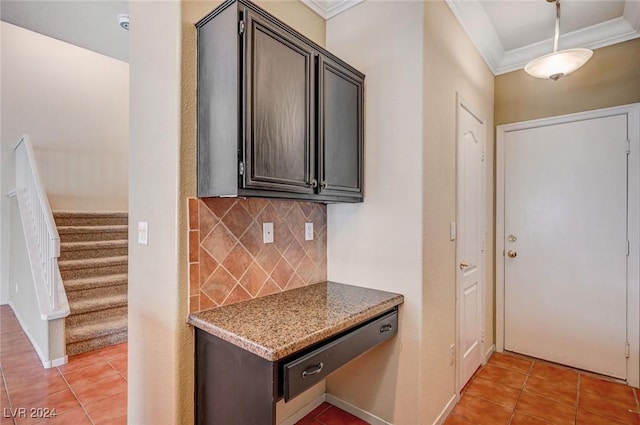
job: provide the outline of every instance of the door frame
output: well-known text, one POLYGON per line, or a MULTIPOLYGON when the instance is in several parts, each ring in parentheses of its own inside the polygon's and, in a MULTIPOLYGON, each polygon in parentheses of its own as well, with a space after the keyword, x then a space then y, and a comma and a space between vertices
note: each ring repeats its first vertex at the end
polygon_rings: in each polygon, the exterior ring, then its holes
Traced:
POLYGON ((640 385, 640 103, 613 107, 534 120, 496 126, 496 234, 495 238, 496 310, 496 351, 504 352, 505 314, 505 275, 504 271, 505 207, 505 169, 504 146, 506 133, 513 131, 626 114, 629 123, 627 132, 630 143, 630 152, 628 156, 628 184, 627 237, 630 245, 627 263, 627 339, 630 345, 630 352, 627 361, 627 384, 637 387, 640 385))
POLYGON ((456 229, 455 233, 456 249, 455 273, 456 279, 456 314, 455 365, 455 392, 459 396, 463 386, 460 381, 462 377, 462 361, 463 353, 461 341, 462 331, 462 310, 461 306, 462 272, 458 265, 461 260, 460 245, 458 241, 457 225, 460 221, 459 215, 461 202, 460 198, 461 192, 459 185, 460 181, 461 153, 461 134, 459 134, 460 110, 464 109, 479 121, 485 130, 482 144, 483 156, 483 176, 480 186, 481 197, 480 220, 482 224, 484 245, 478 266, 480 278, 479 282, 480 312, 480 322, 482 333, 481 340, 482 364, 486 363, 486 354, 484 348, 486 325, 486 258, 487 224, 486 200, 487 186, 487 178, 486 173, 487 169, 486 150, 487 143, 486 122, 461 94, 457 92, 456 97, 456 198, 456 229))

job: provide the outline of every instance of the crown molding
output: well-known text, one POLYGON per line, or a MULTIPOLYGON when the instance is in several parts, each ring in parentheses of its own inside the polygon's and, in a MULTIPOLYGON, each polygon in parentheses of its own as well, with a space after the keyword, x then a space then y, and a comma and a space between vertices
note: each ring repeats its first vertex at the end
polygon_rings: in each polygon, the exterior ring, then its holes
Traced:
POLYGON ((351 8, 364 1, 365 0, 300 0, 313 11, 324 19, 327 20, 351 8))
MULTIPOLYGON (((551 38, 516 49, 505 51, 489 18, 484 9, 478 0, 446 0, 446 2, 494 75, 498 75, 521 69, 531 60, 545 54, 552 53, 553 39, 551 38)), ((596 49, 640 37, 640 2, 632 0, 626 0, 623 16, 566 34, 560 36, 559 45, 561 49, 582 48, 596 49)))

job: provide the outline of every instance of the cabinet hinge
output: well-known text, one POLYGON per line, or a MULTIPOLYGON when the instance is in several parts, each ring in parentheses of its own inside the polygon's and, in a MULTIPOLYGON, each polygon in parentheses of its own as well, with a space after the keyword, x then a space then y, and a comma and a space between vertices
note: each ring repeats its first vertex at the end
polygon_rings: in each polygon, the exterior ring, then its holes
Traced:
POLYGON ((630 357, 630 346, 629 342, 625 342, 625 357, 628 358, 630 357))
POLYGON ((244 162, 239 162, 239 175, 244 175, 244 162))
POLYGON ((630 154, 631 146, 630 140, 628 138, 626 141, 626 145, 625 149, 626 154, 630 154))
POLYGON ((245 29, 245 23, 242 19, 240 22, 239 20, 239 34, 243 34, 245 29))

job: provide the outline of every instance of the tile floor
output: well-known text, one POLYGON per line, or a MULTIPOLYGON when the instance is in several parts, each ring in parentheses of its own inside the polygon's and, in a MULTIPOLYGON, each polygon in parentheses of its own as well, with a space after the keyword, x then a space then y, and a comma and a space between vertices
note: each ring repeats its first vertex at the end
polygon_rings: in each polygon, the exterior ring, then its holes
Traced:
MULTIPOLYGON (((446 421, 446 425, 640 425, 639 390, 586 373, 514 355, 495 353, 487 365, 479 370, 464 390, 461 400, 446 421)), ((0 308, 0 425, 70 424, 77 425, 126 425, 127 418, 127 343, 119 344, 96 351, 71 357, 68 364, 57 368, 43 369, 35 352, 8 305, 0 308), (46 419, 28 417, 31 408, 56 409, 57 417, 46 419), (26 408, 26 417, 10 417, 19 408, 26 408)), ((363 421, 326 402, 297 423, 301 425, 367 425, 363 421)))
POLYGON ((21 328, 10 307, 2 304, 0 311, 0 425, 66 424, 81 425, 127 425, 127 344, 123 343, 92 352, 70 357, 67 364, 58 368, 44 369, 35 351, 21 328), (56 416, 48 418, 29 417, 41 415, 47 411, 33 409, 55 409, 56 416))
POLYGON ((640 406, 638 402, 639 390, 586 373, 555 365, 514 355, 495 353, 486 366, 480 369, 463 391, 462 398, 446 421, 445 425, 610 425, 634 424, 640 425, 640 406))
POLYGON ((296 425, 366 425, 368 423, 328 403, 324 402, 310 413, 304 418, 296 423, 296 425))

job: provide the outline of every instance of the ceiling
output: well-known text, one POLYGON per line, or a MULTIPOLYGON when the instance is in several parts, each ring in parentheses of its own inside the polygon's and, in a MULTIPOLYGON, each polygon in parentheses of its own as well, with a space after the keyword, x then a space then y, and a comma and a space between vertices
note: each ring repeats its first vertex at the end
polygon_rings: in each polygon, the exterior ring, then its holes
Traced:
MULTIPOLYGON (((555 5, 544 0, 445 0, 448 5, 476 46, 487 64, 496 75, 523 68, 526 63, 539 56, 552 52, 555 23, 555 5)), ((640 0, 561 0, 561 20, 559 49, 564 49, 581 47, 594 49, 640 37, 640 0)), ((300 0, 321 16, 327 20, 364 0, 300 0)))
MULTIPOLYGON (((445 0, 448 5, 476 46, 490 68, 496 75, 522 68, 529 60, 552 51, 555 20, 555 6, 544 0, 445 0)), ((128 1, 111 0, 1 0, 0 5, 0 19, 45 35, 71 43, 128 62, 128 32, 119 27, 117 15, 128 12, 128 1)), ((640 0, 562 0, 560 49, 584 47, 593 49, 640 37, 640 0)), ((324 19, 329 19, 365 0, 300 0, 324 19)))
POLYGON ((118 21, 118 14, 128 13, 128 1, 112 0, 73 0, 69 1, 51 0, 1 0, 0 5, 0 19, 4 21, 50 37, 58 39, 105 55, 127 62, 129 55, 129 41, 128 32, 120 27, 118 21))
MULTIPOLYGON (((491 69, 496 75, 523 68, 526 63, 539 56, 552 52, 555 23, 555 5, 544 0, 445 0, 491 69)), ((640 37, 640 0, 562 0, 559 50, 579 47, 595 49, 640 37)))

